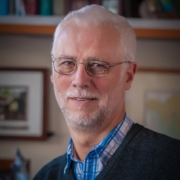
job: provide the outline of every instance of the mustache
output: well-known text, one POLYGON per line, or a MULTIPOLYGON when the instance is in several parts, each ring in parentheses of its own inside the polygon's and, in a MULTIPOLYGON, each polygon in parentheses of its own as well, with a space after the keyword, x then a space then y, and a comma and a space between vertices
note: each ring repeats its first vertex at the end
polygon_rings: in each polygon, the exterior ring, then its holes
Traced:
POLYGON ((65 95, 66 98, 73 97, 83 97, 96 99, 100 99, 101 97, 102 96, 98 93, 93 93, 83 89, 84 90, 75 90, 71 92, 66 92, 65 95))

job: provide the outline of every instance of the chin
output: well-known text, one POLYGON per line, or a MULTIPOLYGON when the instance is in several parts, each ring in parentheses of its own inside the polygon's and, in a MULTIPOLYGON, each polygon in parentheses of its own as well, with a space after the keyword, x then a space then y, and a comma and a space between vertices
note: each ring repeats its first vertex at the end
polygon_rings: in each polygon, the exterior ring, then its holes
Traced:
POLYGON ((95 110, 94 112, 86 112, 82 110, 78 112, 73 113, 68 111, 67 109, 62 109, 63 114, 68 124, 74 128, 78 130, 85 131, 92 131, 98 128, 100 128, 106 119, 105 117, 107 117, 106 111, 95 110))

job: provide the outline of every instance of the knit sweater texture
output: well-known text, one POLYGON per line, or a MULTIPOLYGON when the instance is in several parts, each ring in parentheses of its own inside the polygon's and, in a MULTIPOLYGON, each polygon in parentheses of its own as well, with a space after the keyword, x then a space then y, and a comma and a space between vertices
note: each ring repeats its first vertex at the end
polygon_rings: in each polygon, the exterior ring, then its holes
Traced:
MULTIPOLYGON (((96 180, 180 180, 180 141, 161 134, 157 133, 145 128, 138 124, 134 124, 130 130, 122 143, 113 155, 104 168, 96 178, 96 180)), ((36 175, 33 180, 75 180, 74 172, 73 167, 73 163, 66 174, 64 174, 64 168, 66 164, 66 154, 53 160, 42 168, 36 175)))

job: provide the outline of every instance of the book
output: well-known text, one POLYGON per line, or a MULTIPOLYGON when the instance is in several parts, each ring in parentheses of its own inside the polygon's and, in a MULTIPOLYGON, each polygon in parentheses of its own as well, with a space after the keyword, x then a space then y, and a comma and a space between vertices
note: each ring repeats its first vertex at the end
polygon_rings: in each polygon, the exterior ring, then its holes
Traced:
POLYGON ((123 0, 102 0, 101 4, 106 8, 112 12, 116 14, 118 14, 122 15, 122 9, 123 11, 122 6, 123 0))
POLYGON ((39 3, 38 0, 24 0, 25 12, 27 15, 35 15, 39 13, 38 11, 39 7, 39 3))
POLYGON ((65 1, 63 0, 54 0, 53 3, 53 14, 56 15, 64 15, 65 14, 65 10, 64 5, 65 7, 65 1))

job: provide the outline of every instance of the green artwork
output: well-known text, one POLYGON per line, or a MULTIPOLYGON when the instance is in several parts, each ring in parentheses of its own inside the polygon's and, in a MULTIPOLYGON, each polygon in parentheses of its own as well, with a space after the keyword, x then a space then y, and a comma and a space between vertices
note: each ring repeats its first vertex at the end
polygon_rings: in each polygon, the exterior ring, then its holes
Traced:
POLYGON ((26 110, 27 104, 27 98, 28 88, 25 86, 4 86, 0 85, 0 121, 4 121, 11 120, 15 121, 16 120, 23 120, 23 121, 27 120, 27 114, 26 110))
POLYGON ((174 92, 155 91, 151 91, 146 93, 145 101, 145 115, 146 123, 147 127, 153 129, 153 130, 167 135, 174 138, 179 139, 180 139, 180 93, 174 92))

